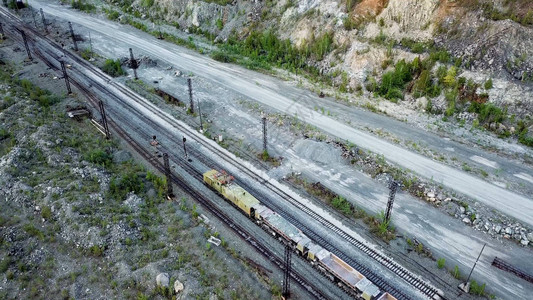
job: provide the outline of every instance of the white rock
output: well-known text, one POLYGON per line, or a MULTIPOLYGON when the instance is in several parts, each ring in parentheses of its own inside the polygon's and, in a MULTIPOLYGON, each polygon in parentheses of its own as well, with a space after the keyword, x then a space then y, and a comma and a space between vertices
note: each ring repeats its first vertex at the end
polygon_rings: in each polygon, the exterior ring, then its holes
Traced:
POLYGON ((460 209, 461 214, 464 214, 465 212, 465 208, 462 206, 459 207, 460 209))
POLYGON ((523 246, 527 246, 529 244, 529 240, 521 240, 521 242, 520 242, 523 246))
POLYGON ((444 202, 450 202, 451 200, 451 198, 448 198, 444 199, 444 202))
POLYGON ((509 235, 512 235, 513 233, 513 229, 509 227, 508 226, 505 230, 505 233, 509 235))
POLYGON ((497 226, 496 226, 494 230, 495 230, 495 233, 499 234, 502 229, 503 228, 499 225, 497 226))
POLYGON ((182 284, 179 280, 176 280, 174 283, 174 290, 176 294, 180 293, 184 288, 183 282, 182 284))
POLYGON ((531 242, 533 242, 533 231, 532 233, 528 233, 527 235, 527 239, 531 242))
POLYGON ((471 222, 471 220, 467 217, 465 217, 465 219, 464 217, 462 221, 467 224, 470 224, 471 222))
POLYGON ((428 198, 435 198, 435 194, 433 192, 429 192, 427 195, 428 198))
POLYGON ((170 281, 168 273, 161 273, 157 275, 156 279, 156 283, 158 286, 167 287, 169 286, 169 281, 170 281))

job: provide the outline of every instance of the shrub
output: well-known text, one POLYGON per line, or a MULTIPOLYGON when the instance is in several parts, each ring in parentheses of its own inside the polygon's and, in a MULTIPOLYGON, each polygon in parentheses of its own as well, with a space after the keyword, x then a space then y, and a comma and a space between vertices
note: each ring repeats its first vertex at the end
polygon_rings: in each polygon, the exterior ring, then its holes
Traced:
POLYGON ((490 78, 485 82, 484 87, 487 91, 488 90, 492 88, 493 86, 492 78, 490 78))
POLYGON ((50 207, 48 206, 43 206, 41 211, 41 215, 43 219, 49 220, 52 216, 52 212, 50 207))
POLYGON ((441 258, 437 260, 437 266, 440 270, 441 269, 445 266, 445 258, 441 258))
POLYGON ((109 187, 109 191, 112 198, 119 200, 123 200, 128 193, 131 192, 140 193, 141 190, 143 190, 144 186, 143 182, 140 179, 137 173, 133 172, 129 172, 125 174, 120 178, 113 177, 110 182, 109 187))
POLYGON ((350 16, 343 18, 343 25, 345 30, 349 31, 354 29, 355 27, 356 29, 357 24, 350 16))
POLYGON ((4 273, 4 272, 8 270, 10 263, 11 265, 11 260, 9 256, 6 256, 0 263, 0 272, 4 273))
POLYGON ((331 200, 333 201, 331 202, 332 206, 341 212, 346 215, 350 215, 352 210, 351 209, 351 205, 344 197, 340 196, 337 196, 331 200))
POLYGON ((106 73, 113 77, 116 77, 121 76, 126 74, 126 72, 122 69, 120 60, 118 59, 114 60, 110 59, 107 59, 104 63, 102 70, 106 73))
POLYGON ((452 272, 453 277, 457 279, 460 277, 460 272, 458 267, 457 264, 454 268, 454 270, 452 272))
POLYGON ((118 11, 112 10, 108 10, 107 12, 106 10, 106 15, 109 20, 117 20, 119 18, 120 14, 118 11))
POLYGON ((96 257, 101 257, 103 254, 104 248, 105 247, 101 246, 94 245, 89 248, 89 254, 96 257))
POLYGON ((141 5, 148 8, 153 6, 155 1, 156 0, 142 0, 141 3, 141 5))
POLYGON ((470 286, 470 288, 469 293, 475 295, 481 296, 484 295, 484 291, 486 286, 486 284, 479 285, 475 280, 472 280, 470 286))
POLYGON ((407 82, 411 81, 413 65, 405 62, 405 60, 400 60, 395 66, 395 70, 388 72, 383 75, 381 83, 378 89, 378 93, 386 98, 390 100, 403 99, 403 90, 407 82))
POLYGON ((231 63, 236 61, 236 59, 232 56, 224 52, 220 51, 214 51, 210 56, 211 58, 220 62, 227 63, 231 63))
POLYGON ((222 30, 224 26, 222 19, 221 20, 220 18, 216 20, 216 25, 219 30, 222 30))
POLYGON ((92 163, 103 166, 110 166, 112 163, 112 155, 105 151, 100 149, 95 149, 90 151, 84 155, 84 159, 92 163))
POLYGON ((29 96, 31 100, 37 101, 40 105, 44 107, 49 107, 61 100, 57 97, 52 95, 50 91, 41 89, 26 79, 23 79, 17 82, 22 88, 29 96))
POLYGON ((28 223, 23 226, 23 230, 32 236, 34 236, 41 240, 44 239, 44 234, 32 224, 28 223))
POLYGON ((90 3, 85 2, 87 1, 77 0, 72 0, 71 3, 72 8, 77 9, 81 11, 91 12, 95 10, 96 8, 95 6, 90 3))
POLYGON ((481 108, 479 112, 479 121, 484 123, 501 122, 504 120, 505 116, 504 111, 494 105, 489 103, 490 104, 485 104, 481 106, 481 108))
POLYGON ((4 128, 0 127, 0 141, 1 141, 10 137, 12 135, 4 128))
POLYGON ((157 191, 159 197, 162 197, 166 192, 167 183, 166 178, 158 176, 153 173, 149 171, 148 171, 146 175, 146 179, 152 182, 157 191))

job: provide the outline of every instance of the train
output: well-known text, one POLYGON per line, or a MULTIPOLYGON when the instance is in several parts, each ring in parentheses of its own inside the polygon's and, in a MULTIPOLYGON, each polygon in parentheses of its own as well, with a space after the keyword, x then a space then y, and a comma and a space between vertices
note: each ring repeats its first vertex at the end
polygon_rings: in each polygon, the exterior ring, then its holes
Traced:
POLYGON ((249 218, 268 232, 281 241, 291 246, 296 253, 310 262, 314 267, 344 290, 366 300, 398 300, 387 292, 382 291, 362 274, 334 254, 319 245, 306 236, 303 232, 280 215, 265 206, 251 194, 243 188, 234 182, 234 177, 224 171, 218 171, 213 169, 203 173, 203 180, 205 184, 214 190, 240 210, 249 218))

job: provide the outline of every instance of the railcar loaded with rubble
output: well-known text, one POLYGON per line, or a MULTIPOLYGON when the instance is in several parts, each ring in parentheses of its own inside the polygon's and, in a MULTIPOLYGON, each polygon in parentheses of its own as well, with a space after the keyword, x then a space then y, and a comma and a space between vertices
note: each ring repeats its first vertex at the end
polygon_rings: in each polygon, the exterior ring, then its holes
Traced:
POLYGON ((243 212, 260 226, 275 237, 288 244, 300 255, 305 258, 315 267, 327 277, 336 283, 342 288, 347 291, 368 300, 396 300, 396 298, 386 292, 382 291, 363 275, 334 254, 315 243, 309 238, 299 229, 281 216, 264 205, 252 195, 243 188, 234 182, 234 178, 224 171, 210 170, 203 174, 204 183, 211 187, 243 212))

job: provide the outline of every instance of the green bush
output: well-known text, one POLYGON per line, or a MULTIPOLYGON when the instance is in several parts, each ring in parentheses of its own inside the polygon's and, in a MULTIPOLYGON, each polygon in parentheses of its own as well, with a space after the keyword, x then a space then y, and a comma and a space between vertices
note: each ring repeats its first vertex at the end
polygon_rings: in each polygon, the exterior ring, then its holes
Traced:
POLYGON ((94 245, 89 248, 89 254, 96 257, 100 257, 102 256, 104 251, 104 247, 102 245, 102 247, 95 245, 94 245))
POLYGON ((142 6, 147 7, 148 7, 148 8, 153 6, 155 1, 156 0, 142 0, 141 3, 142 6))
POLYGON ((106 15, 109 20, 117 20, 119 18, 120 14, 119 12, 111 9, 106 11, 106 15))
POLYGON ((166 178, 158 176, 152 172, 148 171, 146 175, 146 179, 152 182, 158 193, 159 197, 162 197, 166 192, 167 183, 166 178))
POLYGON ((216 20, 216 25, 219 30, 222 30, 224 26, 222 19, 221 20, 220 18, 216 20))
POLYGON ((520 120, 517 124, 517 128, 518 138, 519 142, 527 146, 532 147, 533 147, 533 136, 528 135, 529 130, 524 121, 520 120))
POLYGON ((23 230, 32 236, 36 237, 41 240, 45 239, 44 238, 44 234, 32 224, 30 223, 28 223, 23 226, 23 230))
POLYGON ((430 60, 434 61, 434 62, 438 61, 445 64, 450 62, 451 58, 450 54, 445 50, 438 50, 440 51, 435 51, 430 53, 430 60))
POLYGON ((123 200, 128 193, 132 192, 139 193, 143 190, 144 186, 143 182, 142 182, 137 173, 132 171, 123 175, 121 178, 113 177, 110 182, 109 187, 109 191, 112 198, 119 200, 123 200))
POLYGON ((81 11, 91 12, 95 10, 96 8, 95 6, 90 3, 85 2, 87 1, 77 0, 72 0, 71 3, 72 8, 77 9, 81 11))
POLYGON ((457 265, 453 268, 455 269, 451 272, 453 276, 453 277, 457 279, 460 278, 460 274, 461 276, 459 269, 457 265))
POLYGON ((437 260, 437 266, 440 270, 441 269, 445 266, 445 258, 441 258, 437 260))
POLYGON ((11 258, 9 256, 5 256, 4 259, 3 258, 1 262, 0 260, 0 272, 3 273, 8 270, 9 267, 11 263, 11 258))
POLYGON ((21 79, 23 80, 18 81, 19 85, 21 86, 25 93, 27 93, 32 100, 37 101, 40 105, 44 107, 48 107, 53 105, 61 100, 56 96, 52 95, 50 91, 41 89, 26 79, 21 79))
POLYGON ((479 113, 479 117, 478 118, 481 123, 489 123, 498 122, 496 123, 502 122, 505 118, 505 114, 503 110, 490 103, 486 103, 478 104, 477 103, 470 106, 472 107, 479 113))
POLYGON ((52 212, 50 207, 45 205, 45 206, 42 207, 41 213, 41 217, 47 220, 51 219, 52 215, 52 212))
POLYGON ((484 292, 486 285, 486 284, 479 285, 475 280, 472 280, 470 286, 470 288, 469 293, 471 294, 480 296, 484 295, 485 292, 484 292))
POLYGON ((388 72, 383 75, 381 83, 378 89, 378 93, 386 98, 390 100, 403 99, 403 91, 406 85, 412 78, 412 73, 414 70, 414 64, 406 63, 405 60, 400 60, 395 66, 395 70, 388 72))
POLYGON ((232 56, 224 52, 219 51, 215 51, 209 56, 213 59, 224 63, 231 63, 236 61, 236 59, 232 56))
POLYGON ((126 74, 126 72, 122 69, 120 60, 118 59, 114 60, 110 59, 107 59, 104 63, 102 70, 106 73, 113 77, 116 77, 121 76, 126 74))
POLYGON ((0 141, 1 141, 10 137, 11 135, 5 128, 1 127, 0 128, 0 141))
POLYGON ((92 163, 103 166, 110 166, 112 163, 112 155, 105 151, 100 149, 95 149, 90 151, 84 155, 84 159, 92 163))
POLYGON ((492 89, 493 85, 493 83, 492 78, 490 78, 485 82, 484 87, 487 90, 492 89))
POLYGON ((344 214, 346 215, 350 215, 352 211, 351 205, 344 197, 340 196, 335 196, 337 197, 333 198, 331 203, 333 207, 340 211, 344 214))

